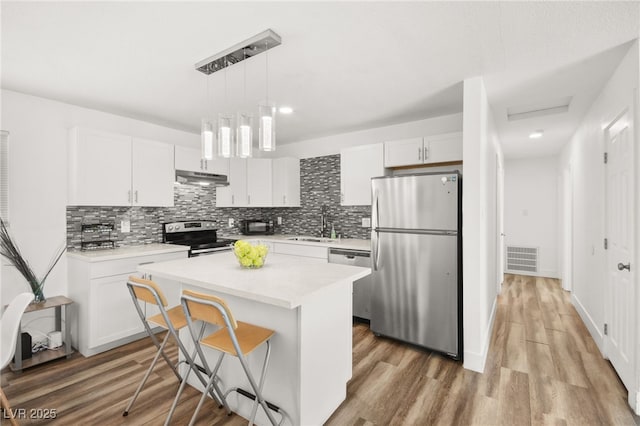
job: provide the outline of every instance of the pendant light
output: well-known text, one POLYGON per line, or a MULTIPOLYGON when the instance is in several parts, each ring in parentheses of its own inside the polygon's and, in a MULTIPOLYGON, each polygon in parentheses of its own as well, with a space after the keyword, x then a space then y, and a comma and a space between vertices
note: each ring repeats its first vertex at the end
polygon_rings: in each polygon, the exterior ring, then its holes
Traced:
MULTIPOLYGON (((233 125, 233 117, 225 113, 219 113, 218 118, 218 157, 229 158, 233 156, 233 133, 232 129, 233 125)), ((227 106, 227 71, 225 67, 224 78, 225 91, 224 100, 224 105, 227 106)))
POLYGON ((264 102, 259 105, 259 149, 262 151, 275 151, 276 147, 275 128, 275 105, 269 102, 269 96, 268 55, 268 41, 265 41, 265 73, 266 77, 265 81, 266 91, 266 98, 264 102))
MULTIPOLYGON (((238 112, 237 117, 237 125, 236 129, 237 133, 236 138, 236 149, 237 147, 236 155, 241 158, 252 157, 252 144, 253 138, 252 125, 253 118, 250 113, 242 112, 238 112)), ((246 101, 246 61, 244 64, 244 79, 243 106, 246 101)), ((243 48, 243 60, 246 59, 246 52, 243 48)))
POLYGON ((214 153, 214 127, 212 122, 208 118, 203 118, 201 125, 201 136, 202 154, 202 158, 206 160, 212 160, 214 153))
MULTIPOLYGON (((211 120, 212 119, 204 118, 201 121, 201 147, 202 151, 201 155, 203 159, 208 160, 212 160, 214 155, 214 126, 211 120)), ((209 78, 207 78, 206 104, 209 102, 209 78)))

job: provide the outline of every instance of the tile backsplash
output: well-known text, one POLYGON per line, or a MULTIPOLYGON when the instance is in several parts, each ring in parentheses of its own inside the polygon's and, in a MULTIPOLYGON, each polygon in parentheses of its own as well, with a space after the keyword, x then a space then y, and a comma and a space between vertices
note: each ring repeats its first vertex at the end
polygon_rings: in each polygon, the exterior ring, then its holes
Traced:
POLYGON ((193 185, 176 185, 174 195, 175 206, 162 208, 150 207, 113 207, 67 206, 67 244, 69 248, 81 248, 81 223, 104 222, 113 222, 116 226, 110 237, 120 246, 150 243, 162 241, 161 223, 182 220, 216 220, 219 235, 239 234, 238 224, 241 219, 272 219, 276 224, 276 217, 282 217, 283 225, 276 225, 276 234, 310 235, 319 236, 320 232, 322 209, 324 205, 329 226, 324 235, 328 237, 332 223, 337 234, 341 234, 343 238, 369 238, 370 229, 361 227, 361 218, 370 217, 371 210, 369 206, 340 206, 340 155, 333 155, 300 160, 301 178, 301 207, 291 208, 215 208, 216 187, 204 187, 193 185), (130 220, 130 232, 122 233, 120 229, 121 220, 130 220), (234 218, 236 226, 229 228, 227 225, 229 218, 234 218))

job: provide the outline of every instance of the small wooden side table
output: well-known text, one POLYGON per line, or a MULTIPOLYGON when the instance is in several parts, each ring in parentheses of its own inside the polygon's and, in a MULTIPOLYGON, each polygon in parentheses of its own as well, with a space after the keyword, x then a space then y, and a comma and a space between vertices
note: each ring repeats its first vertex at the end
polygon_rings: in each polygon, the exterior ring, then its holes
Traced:
POLYGON ((70 328, 71 322, 68 313, 67 305, 74 303, 72 299, 62 296, 49 297, 44 303, 37 304, 33 303, 28 305, 24 312, 34 312, 52 308, 55 308, 55 331, 62 331, 62 308, 64 308, 65 323, 62 346, 57 349, 49 349, 32 355, 30 359, 22 360, 21 327, 18 331, 14 361, 10 366, 13 371, 19 371, 46 362, 64 357, 69 357, 72 353, 70 328))

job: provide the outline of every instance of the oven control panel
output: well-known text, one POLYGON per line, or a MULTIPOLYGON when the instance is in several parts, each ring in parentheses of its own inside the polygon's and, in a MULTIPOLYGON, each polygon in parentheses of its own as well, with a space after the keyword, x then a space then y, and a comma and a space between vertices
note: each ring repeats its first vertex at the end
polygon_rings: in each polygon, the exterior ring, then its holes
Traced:
POLYGON ((166 233, 187 232, 198 231, 215 230, 215 222, 211 221, 186 221, 184 222, 179 222, 167 223, 163 224, 163 231, 166 233))

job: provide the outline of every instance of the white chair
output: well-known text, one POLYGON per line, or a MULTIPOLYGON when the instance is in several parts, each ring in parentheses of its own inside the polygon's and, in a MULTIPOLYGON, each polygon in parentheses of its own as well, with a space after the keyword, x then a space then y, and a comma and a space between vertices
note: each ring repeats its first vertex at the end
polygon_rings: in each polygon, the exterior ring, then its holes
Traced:
MULTIPOLYGON (((11 361, 14 355, 16 346, 18 332, 22 316, 27 306, 33 301, 34 297, 32 293, 22 293, 15 297, 8 306, 2 316, 0 328, 0 342, 1 344, 0 349, 1 369, 4 369, 11 361)), ((5 416, 10 418, 11 425, 19 425, 11 413, 11 408, 7 398, 0 387, 0 393, 1 405, 6 411, 5 416)))

